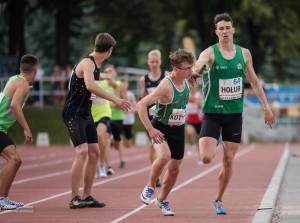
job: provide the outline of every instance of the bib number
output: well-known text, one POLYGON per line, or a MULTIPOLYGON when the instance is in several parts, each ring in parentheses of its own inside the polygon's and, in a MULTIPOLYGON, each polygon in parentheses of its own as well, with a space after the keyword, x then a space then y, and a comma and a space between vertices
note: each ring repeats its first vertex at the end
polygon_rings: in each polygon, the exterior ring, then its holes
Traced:
POLYGON ((219 82, 219 98, 222 100, 232 100, 237 99, 242 97, 242 79, 240 76, 239 78, 225 79, 220 79, 219 82))
POLYGON ((186 119, 186 113, 185 109, 173 109, 172 113, 169 118, 168 123, 168 125, 172 126, 173 125, 179 126, 184 124, 186 119))

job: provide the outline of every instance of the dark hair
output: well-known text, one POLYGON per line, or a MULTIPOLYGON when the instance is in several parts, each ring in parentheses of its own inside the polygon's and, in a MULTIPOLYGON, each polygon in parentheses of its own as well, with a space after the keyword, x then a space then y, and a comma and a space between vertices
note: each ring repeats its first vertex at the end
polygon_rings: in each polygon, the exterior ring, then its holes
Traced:
POLYGON ((184 49, 180 49, 176 51, 170 53, 169 58, 170 62, 172 67, 177 67, 183 63, 184 62, 188 63, 189 64, 194 64, 194 61, 195 59, 192 53, 192 52, 189 51, 184 49))
POLYGON ((223 14, 218 14, 214 17, 214 21, 215 27, 217 27, 217 23, 219 23, 221 21, 231 22, 231 23, 233 27, 233 21, 231 17, 228 13, 221 13, 223 14))
POLYGON ((27 54, 28 55, 24 55, 21 59, 20 66, 21 71, 25 73, 30 73, 35 69, 37 68, 39 62, 37 57, 36 56, 27 54))
POLYGON ((115 40, 110 34, 106 33, 100 33, 96 36, 95 43, 95 52, 102 53, 107 52, 110 48, 115 46, 116 42, 115 40))

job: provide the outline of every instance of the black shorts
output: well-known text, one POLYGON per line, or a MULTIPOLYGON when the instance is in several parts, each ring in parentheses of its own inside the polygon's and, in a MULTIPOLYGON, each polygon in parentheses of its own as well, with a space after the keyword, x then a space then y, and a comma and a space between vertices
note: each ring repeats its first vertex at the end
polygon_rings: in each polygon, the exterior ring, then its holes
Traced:
POLYGON ((100 121, 95 122, 96 127, 99 127, 97 126, 101 123, 105 125, 107 129, 107 131, 110 135, 111 131, 110 124, 110 118, 108 117, 104 117, 99 120, 100 121))
POLYGON ((114 140, 117 141, 121 141, 121 136, 123 129, 123 120, 111 120, 110 123, 111 130, 113 137, 114 140))
MULTIPOLYGON (((169 147, 171 154, 171 158, 174 159, 178 160, 182 160, 184 156, 184 152, 185 134, 185 130, 184 125, 178 126, 173 126, 165 125, 158 121, 154 120, 152 120, 152 124, 154 128, 158 129, 160 131, 164 134, 164 137, 169 147)), ((149 141, 153 142, 151 139, 149 141)))
POLYGON ((87 118, 79 117, 75 117, 77 118, 71 117, 63 117, 64 122, 69 132, 70 137, 74 146, 75 147, 81 144, 86 143, 90 144, 93 143, 98 143, 98 138, 97 133, 96 126, 92 118, 93 117, 85 117, 87 118))
POLYGON ((202 122, 196 124, 194 123, 189 123, 187 122, 186 124, 193 126, 197 134, 198 135, 199 135, 201 130, 202 124, 202 122))
POLYGON ((15 145, 11 138, 5 133, 0 131, 0 154, 1 154, 3 150, 7 147, 11 145, 15 145))
POLYGON ((203 137, 212 137, 218 140, 220 136, 221 133, 222 135, 222 141, 226 141, 230 142, 239 143, 241 142, 242 126, 242 113, 226 114, 217 114, 208 113, 204 114, 204 119, 202 123, 202 126, 200 134, 200 138, 203 137))
POLYGON ((131 139, 133 138, 133 134, 132 131, 133 125, 131 125, 123 124, 123 129, 124 137, 127 139, 131 139))

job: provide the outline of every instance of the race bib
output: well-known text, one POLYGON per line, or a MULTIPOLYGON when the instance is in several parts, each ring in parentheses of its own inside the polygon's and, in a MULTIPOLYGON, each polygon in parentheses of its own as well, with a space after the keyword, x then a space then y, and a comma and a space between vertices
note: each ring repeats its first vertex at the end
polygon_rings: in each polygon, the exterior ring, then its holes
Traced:
POLYGON ((172 126, 173 125, 179 126, 184 124, 186 119, 186 114, 185 109, 173 109, 172 113, 169 118, 168 123, 168 125, 172 126))
POLYGON ((0 103, 1 103, 5 95, 2 91, 0 94, 0 103))
POLYGON ((241 77, 237 78, 227 79, 220 79, 219 82, 219 98, 222 100, 230 100, 237 99, 242 97, 242 86, 243 82, 241 77))

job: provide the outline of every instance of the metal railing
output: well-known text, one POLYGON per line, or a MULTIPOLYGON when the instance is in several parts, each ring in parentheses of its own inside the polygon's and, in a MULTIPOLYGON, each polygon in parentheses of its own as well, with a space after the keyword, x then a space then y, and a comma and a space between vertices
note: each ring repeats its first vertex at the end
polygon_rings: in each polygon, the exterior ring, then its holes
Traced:
MULTIPOLYGON (((64 84, 63 83, 66 79, 63 77, 57 77, 54 79, 49 76, 44 76, 42 79, 36 80, 31 84, 32 86, 30 92, 30 96, 32 96, 36 106, 43 108, 49 101, 51 97, 62 97, 67 94, 67 90, 63 89, 64 84), (62 86, 55 89, 51 89, 51 81, 59 82, 58 86, 62 86), (39 88, 36 87, 39 86, 39 88)), ((124 79, 128 81, 129 85, 129 89, 138 97, 140 93, 140 77, 148 72, 146 69, 142 69, 127 67, 117 67, 118 75, 118 79, 124 79)), ((10 77, 0 77, 0 91, 4 90, 5 85, 9 78, 10 77)))

